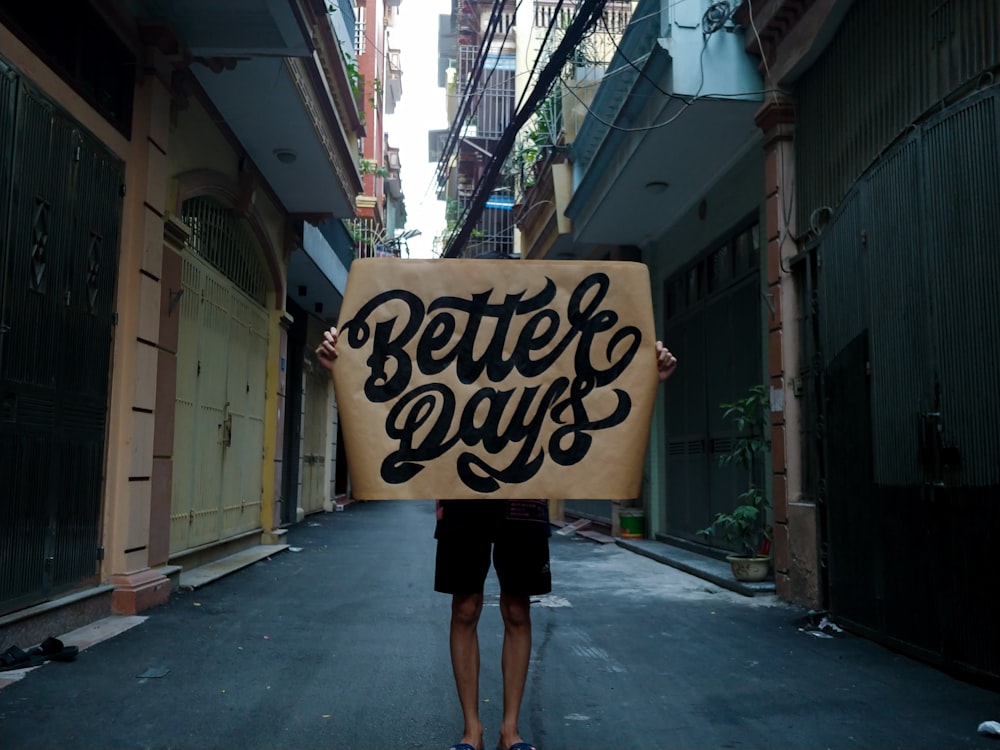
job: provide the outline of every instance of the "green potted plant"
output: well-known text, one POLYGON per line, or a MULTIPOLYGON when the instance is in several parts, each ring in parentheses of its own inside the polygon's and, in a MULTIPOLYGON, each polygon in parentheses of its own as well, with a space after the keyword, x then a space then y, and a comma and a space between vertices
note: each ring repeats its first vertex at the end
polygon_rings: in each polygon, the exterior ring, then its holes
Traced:
POLYGON ((760 581, 766 579, 770 566, 771 530, 767 516, 770 504, 765 492, 755 482, 759 470, 763 468, 766 454, 770 448, 768 433, 768 419, 770 407, 769 391, 766 385, 755 385, 750 388, 746 396, 733 402, 720 404, 725 418, 731 421, 740 433, 729 452, 719 457, 720 466, 738 465, 746 471, 748 484, 746 489, 737 496, 737 503, 731 511, 716 513, 711 524, 696 533, 706 537, 718 534, 731 545, 738 545, 741 551, 727 556, 735 579, 743 581, 760 581))

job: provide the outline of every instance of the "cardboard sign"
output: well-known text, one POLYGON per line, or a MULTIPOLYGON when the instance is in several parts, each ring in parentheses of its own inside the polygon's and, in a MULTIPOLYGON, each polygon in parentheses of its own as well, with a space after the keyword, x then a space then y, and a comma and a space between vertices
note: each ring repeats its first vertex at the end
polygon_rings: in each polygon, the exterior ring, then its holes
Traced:
POLYGON ((453 259, 364 259, 352 263, 338 326, 339 338, 333 376, 354 496, 359 499, 467 498, 632 499, 639 495, 658 380, 649 275, 644 264, 628 262, 453 259))

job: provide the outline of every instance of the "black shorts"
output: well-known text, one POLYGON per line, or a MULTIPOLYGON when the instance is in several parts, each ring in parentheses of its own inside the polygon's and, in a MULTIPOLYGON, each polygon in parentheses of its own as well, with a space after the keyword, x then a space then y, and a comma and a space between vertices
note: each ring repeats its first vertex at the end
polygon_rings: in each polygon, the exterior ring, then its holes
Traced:
POLYGON ((545 595, 551 591, 551 580, 548 537, 540 535, 530 535, 516 540, 492 542, 465 536, 447 537, 437 540, 435 578, 434 591, 455 595, 482 594, 492 559, 502 593, 519 596, 545 595))

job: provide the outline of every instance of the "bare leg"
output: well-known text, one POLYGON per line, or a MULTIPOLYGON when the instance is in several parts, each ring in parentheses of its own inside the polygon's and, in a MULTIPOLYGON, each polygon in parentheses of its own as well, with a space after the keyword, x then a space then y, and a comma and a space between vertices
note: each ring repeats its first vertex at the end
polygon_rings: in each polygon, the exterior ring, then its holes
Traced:
POLYGON ((505 629, 504 634, 502 657, 503 691, 503 717, 500 732, 500 747, 505 749, 522 740, 519 733, 518 720, 525 688, 531 653, 531 643, 530 596, 514 596, 501 593, 500 607, 505 629))
POLYGON ((450 630, 450 646, 452 663, 456 686, 464 720, 464 728, 461 742, 470 744, 477 748, 483 748, 483 728, 479 718, 479 684, 480 656, 477 627, 483 604, 483 594, 479 593, 468 595, 454 595, 452 599, 452 610, 450 630))

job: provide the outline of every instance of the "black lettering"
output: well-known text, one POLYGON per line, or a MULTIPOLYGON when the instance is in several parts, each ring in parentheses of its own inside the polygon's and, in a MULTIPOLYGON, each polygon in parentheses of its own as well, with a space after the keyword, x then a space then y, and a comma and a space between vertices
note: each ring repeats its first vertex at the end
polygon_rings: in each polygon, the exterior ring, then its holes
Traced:
POLYGON ((466 445, 474 446, 481 443, 489 454, 494 456, 512 444, 521 444, 518 453, 506 467, 496 467, 484 458, 468 452, 462 453, 457 460, 458 475, 465 485, 478 492, 487 493, 498 490, 501 484, 518 484, 527 481, 537 474, 543 464, 545 452, 536 449, 538 439, 551 406, 561 395, 568 385, 568 378, 559 378, 551 384, 531 414, 533 403, 540 389, 536 387, 525 388, 504 431, 497 431, 514 392, 482 388, 471 401, 463 416, 462 440, 466 445), (477 427, 470 424, 480 401, 490 401, 490 408, 482 425, 477 427))
POLYGON ((454 419, 456 402, 454 394, 450 389, 439 383, 430 383, 415 388, 403 396, 391 409, 386 421, 386 433, 392 439, 398 441, 398 449, 386 456, 381 467, 381 476, 388 484, 398 484, 409 480, 424 468, 422 463, 436 459, 442 455, 456 442, 455 438, 448 439, 448 431, 454 419), (417 445, 412 442, 416 434, 430 422, 424 441, 417 445))
POLYGON ((631 400, 627 393, 619 389, 614 390, 617 400, 617 404, 610 414, 601 419, 591 420, 583 400, 593 389, 593 382, 574 378, 568 398, 554 406, 551 415, 555 421, 563 425, 552 433, 549 442, 549 454, 553 461, 563 466, 571 466, 577 464, 587 455, 593 440, 589 433, 613 427, 625 421, 631 411, 631 400), (568 419, 564 419, 563 415, 568 408, 573 415, 568 419), (567 438, 569 443, 565 445, 567 438))
POLYGON ((416 355, 418 368, 423 374, 433 375, 442 372, 454 363, 457 377, 464 385, 476 382, 484 372, 489 382, 500 382, 507 377, 521 359, 520 345, 510 357, 503 356, 513 318, 544 308, 555 296, 556 288, 551 279, 546 279, 546 285, 539 293, 526 299, 523 292, 507 295, 502 303, 488 303, 493 290, 477 293, 468 300, 455 297, 443 297, 433 301, 427 311, 433 321, 438 316, 452 317, 450 311, 466 313, 466 325, 462 335, 451 349, 437 359, 434 354, 445 341, 442 333, 448 328, 444 323, 435 325, 435 334, 430 337, 422 337, 416 355), (484 319, 493 319, 495 323, 494 331, 481 356, 475 356, 475 343, 479 337, 484 319))
POLYGON ((386 434, 396 446, 381 464, 382 478, 391 485, 405 482, 460 444, 479 450, 458 452, 455 471, 463 485, 483 495, 497 491, 504 484, 521 484, 538 474, 547 458, 562 466, 576 465, 587 456, 597 432, 622 424, 631 413, 632 400, 624 390, 614 388, 614 404, 594 416, 593 391, 613 384, 633 362, 643 342, 639 327, 623 325, 615 311, 602 308, 611 285, 608 275, 599 272, 588 275, 572 291, 563 317, 550 307, 557 290, 550 278, 541 291, 529 297, 523 292, 507 294, 501 302, 489 303, 493 290, 473 294, 468 298, 440 297, 426 308, 417 296, 400 289, 376 294, 341 330, 347 345, 356 349, 371 345, 364 395, 374 403, 396 400, 386 417, 386 434), (428 383, 407 391, 415 366, 422 375, 436 376, 453 366, 456 379, 466 386, 482 381, 499 385, 515 371, 526 378, 539 378, 573 346, 574 378, 559 377, 546 385, 530 385, 517 389, 488 386, 477 389, 458 412, 457 395, 443 383, 428 383), (404 313, 371 325, 368 320, 380 309, 398 301, 404 313), (515 341, 509 341, 514 319, 526 317, 515 341), (540 441, 547 422, 556 425, 545 446, 540 441), (607 339, 603 351, 598 351, 598 339, 607 339), (413 360, 405 349, 415 343, 413 360), (512 454, 502 466, 498 456, 512 454))
POLYGON ((396 337, 392 339, 392 333, 396 326, 397 318, 376 323, 372 344, 372 351, 366 363, 371 373, 365 382, 364 393, 370 402, 383 403, 399 395, 408 386, 412 371, 412 363, 403 348, 420 328, 424 315, 424 303, 414 294, 401 290, 391 290, 375 296, 359 310, 355 317, 341 327, 340 332, 350 347, 356 349, 361 348, 372 334, 367 319, 382 305, 392 301, 402 301, 408 308, 410 314, 396 337), (387 377, 386 364, 390 360, 395 364, 392 377, 387 377))

